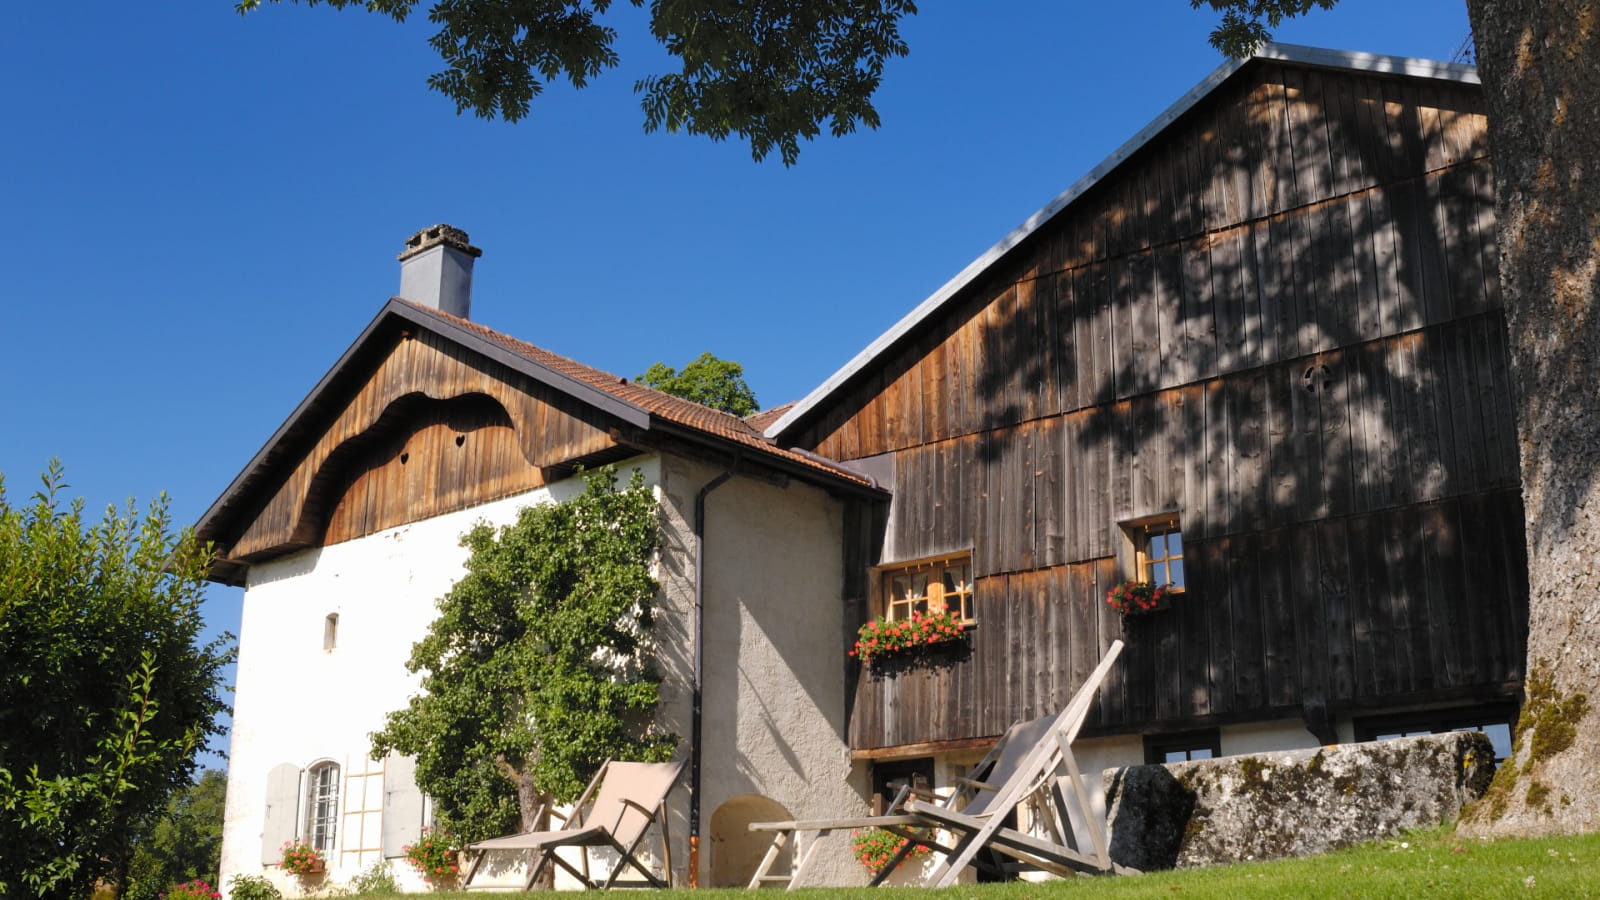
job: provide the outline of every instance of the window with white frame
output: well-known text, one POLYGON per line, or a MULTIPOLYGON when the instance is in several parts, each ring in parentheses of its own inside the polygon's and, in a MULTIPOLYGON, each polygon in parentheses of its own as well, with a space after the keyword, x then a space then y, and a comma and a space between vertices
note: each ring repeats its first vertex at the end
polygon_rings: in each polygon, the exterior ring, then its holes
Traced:
POLYGON ((326 854, 330 854, 334 851, 337 832, 340 783, 340 767, 331 761, 314 765, 307 773, 304 838, 307 843, 326 854))
POLYGON ((954 556, 898 565, 881 570, 884 617, 892 620, 907 619, 915 612, 930 613, 948 611, 966 623, 974 619, 971 555, 954 556))

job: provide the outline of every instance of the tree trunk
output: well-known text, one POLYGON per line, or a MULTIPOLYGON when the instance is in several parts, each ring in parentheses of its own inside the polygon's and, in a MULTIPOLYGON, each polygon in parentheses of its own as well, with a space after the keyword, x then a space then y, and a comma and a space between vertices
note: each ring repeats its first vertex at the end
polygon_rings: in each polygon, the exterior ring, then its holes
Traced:
MULTIPOLYGON (((522 828, 525 832, 549 830, 553 798, 538 790, 531 775, 511 769, 502 762, 502 767, 516 787, 522 828)), ((532 887, 537 890, 554 890, 555 865, 546 864, 532 887)))
POLYGON ((1530 582, 1527 701, 1517 727, 1516 749, 1485 800, 1474 808, 1463 828, 1480 835, 1523 835, 1600 829, 1600 712, 1590 698, 1600 701, 1600 390, 1600 132, 1594 121, 1600 106, 1600 11, 1592 0, 1468 0, 1487 105, 1489 136, 1495 172, 1501 276, 1510 331, 1530 582))

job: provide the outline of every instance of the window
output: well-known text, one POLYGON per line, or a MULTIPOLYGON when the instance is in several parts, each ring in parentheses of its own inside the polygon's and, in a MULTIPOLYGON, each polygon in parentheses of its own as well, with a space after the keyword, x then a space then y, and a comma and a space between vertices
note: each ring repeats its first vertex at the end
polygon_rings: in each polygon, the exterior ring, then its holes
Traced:
POLYGON ((948 610, 965 622, 973 621, 973 586, 971 576, 971 556, 963 555, 899 566, 883 571, 882 578, 885 617, 892 620, 909 618, 914 612, 936 612, 948 610))
POLYGON ((326 854, 331 854, 334 849, 337 830, 340 768, 336 763, 326 762, 314 766, 308 771, 307 782, 304 839, 312 846, 326 854))
POLYGON ((1220 756, 1220 734, 1217 728, 1199 731, 1149 736, 1144 738, 1146 764, 1162 764, 1215 758, 1220 756))
POLYGON ((338 613, 330 613, 325 619, 324 637, 323 646, 324 651, 331 651, 336 648, 339 619, 338 613))
POLYGON ((876 762, 872 765, 873 788, 872 808, 874 815, 882 815, 898 796, 901 789, 909 786, 921 790, 931 790, 933 785, 934 761, 932 757, 876 762))
POLYGON ((1168 514, 1163 516, 1126 523, 1122 526, 1133 551, 1133 576, 1136 580, 1158 585, 1170 585, 1175 592, 1185 590, 1184 547, 1180 521, 1177 514, 1168 514))
POLYGON ((1494 748, 1496 763, 1503 762, 1510 755, 1512 744, 1511 724, 1516 720, 1516 709, 1507 703, 1488 706, 1412 713, 1356 719, 1354 723, 1355 737, 1358 742, 1445 733, 1457 731, 1480 731, 1488 735, 1494 748))

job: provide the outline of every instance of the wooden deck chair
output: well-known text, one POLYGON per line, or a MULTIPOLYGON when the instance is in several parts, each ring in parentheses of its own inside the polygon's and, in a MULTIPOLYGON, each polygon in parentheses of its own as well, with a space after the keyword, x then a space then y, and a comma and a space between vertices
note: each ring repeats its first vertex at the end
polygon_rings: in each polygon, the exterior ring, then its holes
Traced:
POLYGON ((952 849, 937 842, 921 818, 904 813, 904 804, 909 799, 920 798, 956 809, 987 791, 992 791, 1009 779, 1017 764, 1041 741, 1048 739, 1055 716, 1046 716, 1013 725, 965 777, 956 779, 956 789, 949 797, 941 798, 910 785, 903 786, 887 806, 884 814, 833 819, 753 823, 748 826, 751 832, 775 831, 773 842, 747 886, 753 888, 768 884, 787 882, 789 891, 802 886, 804 875, 815 858, 823 839, 837 829, 879 828, 906 839, 906 843, 870 882, 873 887, 885 881, 903 859, 920 846, 947 853, 952 849), (784 848, 798 833, 815 832, 800 860, 787 876, 768 874, 784 848))
POLYGON ((588 785, 561 830, 524 833, 472 843, 466 849, 478 852, 462 884, 468 888, 488 853, 500 851, 532 851, 525 888, 530 889, 547 863, 554 863, 579 880, 586 888, 639 887, 669 888, 671 875, 670 845, 665 814, 665 799, 676 781, 683 763, 641 763, 608 760, 588 785), (653 823, 658 823, 665 879, 657 877, 636 855, 653 823), (602 883, 590 877, 588 851, 592 848, 610 848, 619 856, 602 883), (580 847, 579 865, 575 866, 555 851, 564 847, 580 847), (619 880, 629 867, 643 876, 638 880, 619 880), (591 795, 594 800, 585 813, 591 795))
MULTIPOLYGON (((903 788, 884 815, 822 820, 752 823, 750 831, 776 831, 772 844, 747 886, 754 888, 787 880, 789 891, 798 888, 824 837, 834 830, 877 827, 908 840, 870 884, 881 885, 903 859, 921 845, 951 861, 955 856, 964 856, 955 872, 969 865, 989 867, 978 855, 984 844, 945 846, 933 838, 932 829, 945 827, 937 817, 927 815, 927 810, 938 810, 951 817, 970 817, 978 822, 998 811, 997 822, 1002 822, 1012 809, 1048 785, 1038 772, 1053 770, 1059 757, 1059 733, 1068 723, 1075 738, 1098 686, 1123 646, 1118 640, 1063 712, 1014 724, 965 778, 956 778, 956 792, 943 800, 903 788), (768 874, 784 847, 799 832, 817 832, 788 877, 768 874)), ((1069 872, 1048 857, 1041 862, 998 844, 991 849, 1026 864, 1061 874, 1069 872)), ((1060 835, 1061 825, 1050 819, 1052 835, 1060 835)), ((954 828, 956 834, 970 834, 972 829, 954 828)))
POLYGON ((959 810, 915 799, 907 801, 904 811, 924 824, 959 835, 953 847, 946 851, 929 880, 934 886, 952 886, 962 870, 984 850, 997 852, 1030 866, 1064 876, 1080 872, 1104 873, 1133 871, 1112 863, 1104 819, 1093 812, 1090 795, 1071 749, 1098 690, 1124 645, 1116 640, 1065 708, 1052 719, 1047 738, 1036 743, 1003 786, 981 795, 959 810), (1030 797, 1045 801, 1038 804, 1049 838, 1042 838, 1005 826, 1005 819, 1030 797), (1079 850, 1075 836, 1078 826, 1090 836, 1092 848, 1079 850))

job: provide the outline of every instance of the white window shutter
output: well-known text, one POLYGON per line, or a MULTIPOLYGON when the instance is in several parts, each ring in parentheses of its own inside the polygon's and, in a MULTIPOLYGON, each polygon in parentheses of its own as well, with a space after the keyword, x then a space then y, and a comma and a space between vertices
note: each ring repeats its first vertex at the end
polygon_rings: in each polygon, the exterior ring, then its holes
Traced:
POLYGON ((402 857, 403 847, 415 843, 420 837, 424 822, 424 795, 415 783, 415 758, 390 754, 385 763, 382 826, 382 845, 384 858, 402 857))
POLYGON ((283 844, 295 838, 301 782, 301 768, 292 764, 280 764, 268 772, 262 838, 262 864, 276 864, 280 862, 283 844))

